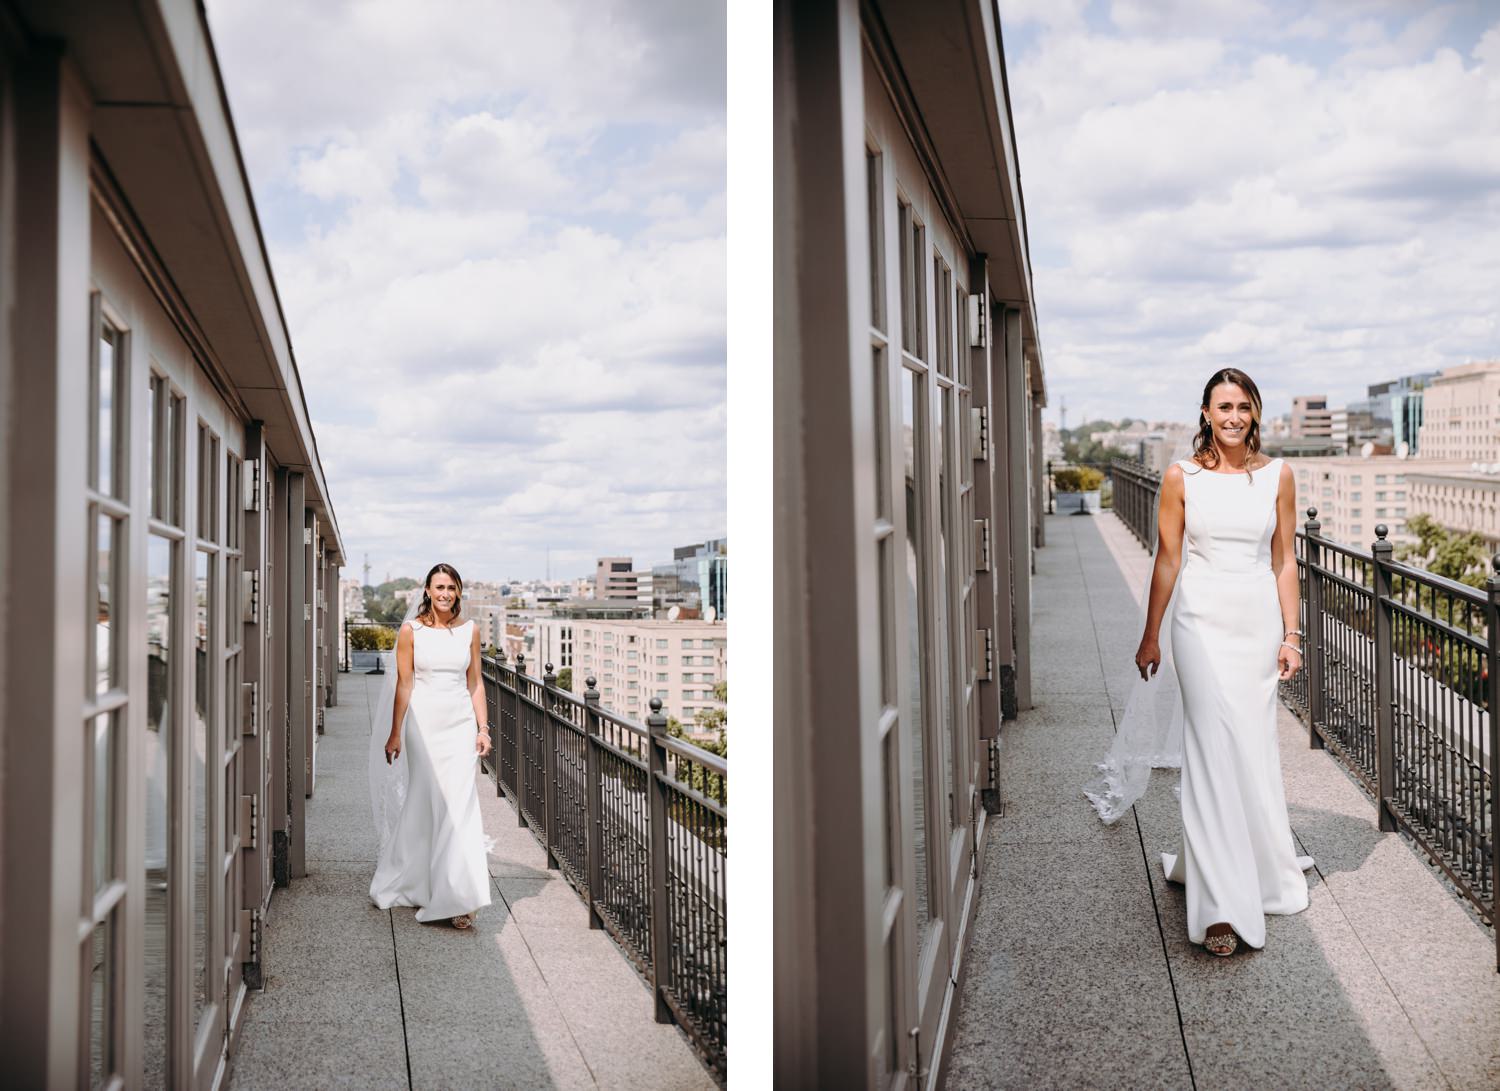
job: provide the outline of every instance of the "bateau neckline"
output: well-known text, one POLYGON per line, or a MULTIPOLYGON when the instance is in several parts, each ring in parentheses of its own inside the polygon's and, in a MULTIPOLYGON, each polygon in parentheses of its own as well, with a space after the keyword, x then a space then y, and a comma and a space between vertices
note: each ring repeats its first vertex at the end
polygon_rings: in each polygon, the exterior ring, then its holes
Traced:
POLYGON ((1282 457, 1278 456, 1270 459, 1264 464, 1248 471, 1242 471, 1224 472, 1208 469, 1199 465, 1192 459, 1181 460, 1188 465, 1196 467, 1198 473, 1207 474, 1211 476, 1238 476, 1243 472, 1248 472, 1252 474, 1258 473, 1277 462, 1283 461, 1282 457))
POLYGON ((422 622, 415 618, 411 618, 411 623, 415 626, 420 628, 431 629, 435 631, 443 629, 451 630, 460 628, 464 625, 471 624, 474 619, 465 619, 461 621, 456 625, 444 626, 433 626, 422 622))

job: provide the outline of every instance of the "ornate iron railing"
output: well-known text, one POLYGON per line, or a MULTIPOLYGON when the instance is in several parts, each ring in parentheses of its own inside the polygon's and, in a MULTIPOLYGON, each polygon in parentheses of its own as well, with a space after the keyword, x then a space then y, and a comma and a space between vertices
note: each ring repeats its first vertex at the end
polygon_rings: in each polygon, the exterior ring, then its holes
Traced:
POLYGON ((641 725, 601 707, 593 677, 582 699, 557 687, 550 663, 541 679, 526 675, 523 656, 510 663, 502 654, 483 660, 486 700, 497 734, 489 766, 499 791, 513 800, 520 818, 546 850, 548 867, 559 869, 590 909, 590 926, 608 930, 652 988, 658 1022, 677 1021, 720 1080, 726 1071, 727 989, 727 761, 668 733, 660 701, 653 699, 647 723, 641 725))
MULTIPOLYGON (((1348 767, 1376 802, 1380 830, 1405 830, 1496 931, 1496 967, 1500 971, 1500 941, 1496 889, 1500 868, 1500 621, 1500 555, 1495 555, 1486 587, 1475 588, 1396 561, 1383 524, 1369 551, 1323 538, 1315 507, 1296 537, 1305 669, 1280 687, 1282 699, 1308 728, 1311 746, 1328 748, 1348 767)), ((1147 548, 1154 546, 1157 475, 1123 461, 1114 465, 1116 511, 1147 548)))

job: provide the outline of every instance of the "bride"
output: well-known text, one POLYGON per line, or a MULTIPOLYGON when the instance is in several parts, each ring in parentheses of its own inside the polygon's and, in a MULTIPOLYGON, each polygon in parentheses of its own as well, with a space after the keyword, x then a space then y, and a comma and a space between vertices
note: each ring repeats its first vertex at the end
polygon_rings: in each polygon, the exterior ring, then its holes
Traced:
POLYGON ((454 567, 437 563, 428 574, 419 604, 415 599, 396 641, 396 667, 377 702, 371 726, 371 800, 382 849, 369 895, 377 907, 416 906, 418 922, 449 919, 455 928, 471 929, 475 911, 491 903, 490 882, 476 780, 476 758, 490 753, 490 742, 480 665, 480 637, 472 620, 460 621, 462 582, 454 567), (376 747, 388 727, 383 748, 376 747))
POLYGON ((1302 665, 1298 578, 1294 551, 1296 486, 1290 466, 1260 451, 1261 399, 1256 385, 1243 371, 1225 367, 1205 385, 1192 457, 1171 464, 1161 479, 1158 540, 1143 633, 1134 659, 1141 678, 1125 710, 1114 745, 1086 793, 1108 823, 1118 818, 1142 792, 1151 765, 1180 765, 1183 842, 1181 854, 1162 854, 1166 877, 1186 887, 1189 939, 1216 955, 1231 955, 1240 941, 1255 949, 1265 946, 1265 914, 1296 914, 1309 906, 1305 871, 1313 862, 1295 852, 1286 808, 1276 731, 1278 681, 1292 678, 1302 665), (1174 675, 1181 702, 1155 678, 1165 662, 1158 637, 1171 604, 1166 675, 1174 675))

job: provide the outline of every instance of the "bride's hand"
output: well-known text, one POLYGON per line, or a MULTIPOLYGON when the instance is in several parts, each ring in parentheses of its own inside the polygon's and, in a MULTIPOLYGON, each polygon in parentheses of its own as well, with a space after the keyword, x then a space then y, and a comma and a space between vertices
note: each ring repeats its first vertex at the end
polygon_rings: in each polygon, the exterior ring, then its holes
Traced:
POLYGON ((476 737, 476 749, 479 756, 484 757, 490 753, 491 747, 491 741, 489 735, 481 730, 476 737))
POLYGON ((1295 651, 1283 645, 1279 650, 1279 668, 1278 680, 1285 681, 1293 678, 1302 665, 1303 659, 1300 650, 1295 651))
POLYGON ((1135 663, 1143 679, 1147 679, 1155 674, 1160 666, 1162 656, 1157 640, 1143 636, 1135 656, 1135 663))
POLYGON ((385 746, 385 755, 388 765, 392 763, 395 758, 399 757, 401 749, 401 741, 398 733, 393 732, 389 737, 385 746))

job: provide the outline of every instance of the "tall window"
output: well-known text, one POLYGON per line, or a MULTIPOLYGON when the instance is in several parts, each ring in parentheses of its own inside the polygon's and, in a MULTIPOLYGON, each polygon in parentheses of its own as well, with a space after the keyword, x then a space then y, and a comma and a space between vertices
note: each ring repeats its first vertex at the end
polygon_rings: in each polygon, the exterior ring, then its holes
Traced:
POLYGON ((168 1080, 170 1064, 169 1005, 171 930, 177 878, 171 866, 172 767, 178 759, 181 718, 174 695, 181 668, 177 658, 182 628, 180 581, 182 529, 183 397, 165 376, 152 374, 149 381, 150 427, 148 436, 151 520, 145 562, 147 584, 144 633, 146 645, 146 742, 144 748, 145 806, 144 1072, 146 1086, 164 1086, 168 1080))
POLYGON ((120 970, 122 909, 126 888, 121 861, 124 731, 128 698, 121 639, 126 630, 124 573, 130 513, 128 491, 130 438, 128 408, 129 336, 96 292, 91 302, 91 353, 87 364, 89 393, 88 558, 85 630, 94 636, 85 642, 84 713, 84 789, 82 921, 79 969, 81 980, 81 1049, 90 1086, 103 1086, 117 1071, 122 1045, 114 996, 120 970))

